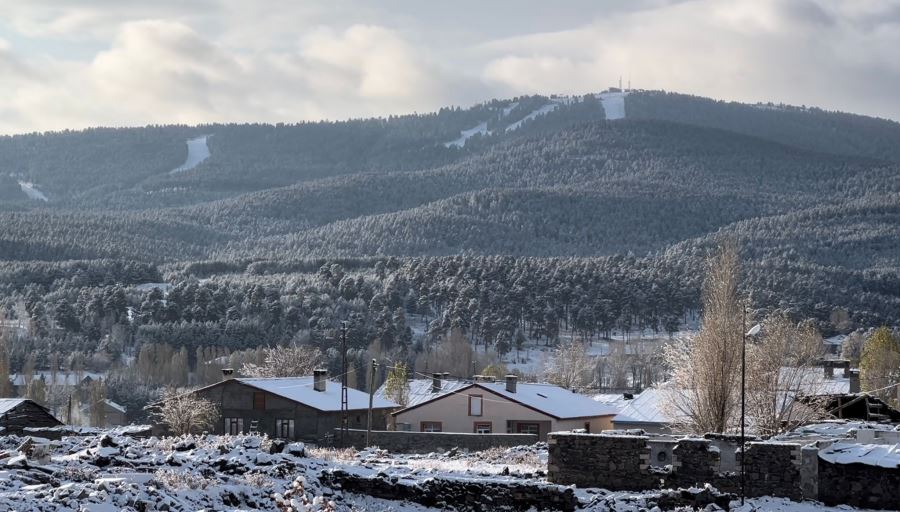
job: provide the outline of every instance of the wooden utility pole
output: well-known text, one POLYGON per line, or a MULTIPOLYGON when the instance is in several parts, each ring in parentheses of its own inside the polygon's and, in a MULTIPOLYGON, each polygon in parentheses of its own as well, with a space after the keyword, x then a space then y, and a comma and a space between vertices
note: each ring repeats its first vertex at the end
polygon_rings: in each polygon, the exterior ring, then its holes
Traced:
POLYGON ((371 446, 372 416, 373 414, 373 398, 375 390, 374 388, 375 384, 375 374, 377 366, 377 361, 373 358, 371 362, 371 366, 369 384, 369 399, 367 419, 366 447, 371 446))

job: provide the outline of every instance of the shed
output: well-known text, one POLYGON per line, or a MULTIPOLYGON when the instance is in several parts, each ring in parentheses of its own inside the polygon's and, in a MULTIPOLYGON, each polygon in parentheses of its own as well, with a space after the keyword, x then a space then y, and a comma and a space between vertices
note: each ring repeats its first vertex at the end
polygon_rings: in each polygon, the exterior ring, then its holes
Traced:
POLYGON ((20 434, 26 427, 53 427, 62 425, 62 422, 52 415, 48 409, 29 399, 17 398, 15 399, 9 398, 0 399, 0 427, 4 428, 4 432, 20 434))

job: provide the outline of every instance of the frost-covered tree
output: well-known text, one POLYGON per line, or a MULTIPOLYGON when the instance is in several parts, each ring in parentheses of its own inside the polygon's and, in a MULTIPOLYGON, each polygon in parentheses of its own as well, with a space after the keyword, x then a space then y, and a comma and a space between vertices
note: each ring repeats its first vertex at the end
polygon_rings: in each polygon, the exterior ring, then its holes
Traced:
POLYGON ((748 365, 747 369, 746 406, 748 420, 754 432, 764 436, 775 435, 820 418, 824 412, 821 402, 815 398, 824 392, 825 383, 819 366, 824 353, 822 337, 810 323, 797 324, 784 314, 774 314, 764 321, 759 341, 748 345, 747 355, 748 365))
POLYGON ((587 385, 592 377, 593 362, 587 352, 586 344, 578 341, 571 341, 560 345, 545 362, 544 377, 550 383, 570 389, 575 389, 587 385))
POLYGON ((147 408, 161 423, 166 425, 173 434, 180 435, 201 432, 212 427, 219 418, 219 411, 217 405, 209 400, 203 399, 191 393, 178 393, 172 389, 165 392, 161 400, 147 408))
POLYGON ((668 413, 688 430, 695 433, 726 432, 735 426, 735 417, 739 404, 739 384, 741 372, 741 350, 743 339, 743 307, 738 294, 740 263, 736 245, 727 241, 708 262, 708 270, 703 286, 703 315, 700 331, 691 339, 677 339, 666 348, 667 363, 672 370, 672 384, 666 388, 668 413))
POLYGON ((240 370, 241 374, 250 377, 288 377, 312 375, 314 369, 321 365, 323 361, 323 355, 318 348, 308 345, 295 345, 264 349, 264 359, 263 364, 245 363, 240 370))

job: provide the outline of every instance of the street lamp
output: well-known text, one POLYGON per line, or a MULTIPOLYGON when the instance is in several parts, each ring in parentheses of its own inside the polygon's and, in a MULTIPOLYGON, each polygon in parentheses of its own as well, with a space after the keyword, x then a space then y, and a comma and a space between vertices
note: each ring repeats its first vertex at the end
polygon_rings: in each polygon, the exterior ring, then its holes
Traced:
MULTIPOLYGON (((761 331, 761 324, 756 324, 749 330, 744 333, 742 341, 741 368, 741 465, 741 504, 744 505, 745 501, 745 455, 746 451, 745 436, 745 396, 746 374, 746 342, 748 337, 754 337, 761 331)), ((743 329, 746 329, 746 307, 744 307, 742 317, 743 329)))

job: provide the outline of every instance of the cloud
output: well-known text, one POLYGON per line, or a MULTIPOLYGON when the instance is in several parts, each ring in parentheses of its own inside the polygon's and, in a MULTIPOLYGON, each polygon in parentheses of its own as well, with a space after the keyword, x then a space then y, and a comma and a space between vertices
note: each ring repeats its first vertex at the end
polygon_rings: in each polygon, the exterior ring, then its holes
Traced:
POLYGON ((638 87, 664 89, 746 101, 784 101, 900 118, 900 62, 895 55, 900 43, 900 0, 863 0, 835 3, 822 0, 644 1, 631 3, 579 0, 552 9, 542 2, 489 3, 481 9, 455 9, 405 0, 389 0, 383 4, 344 0, 320 4, 273 0, 263 3, 228 0, 177 1, 83 0, 76 6, 62 0, 0 1, 0 8, 9 14, 4 25, 14 30, 0 46, 0 132, 156 123, 197 123, 219 121, 289 121, 348 118, 422 111, 521 94, 581 93, 600 90, 616 83, 620 75, 638 87), (69 44, 78 45, 79 52, 67 52, 69 44))

